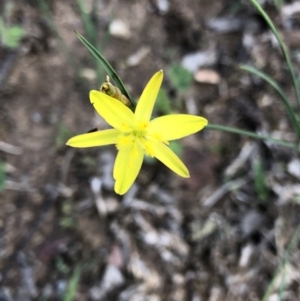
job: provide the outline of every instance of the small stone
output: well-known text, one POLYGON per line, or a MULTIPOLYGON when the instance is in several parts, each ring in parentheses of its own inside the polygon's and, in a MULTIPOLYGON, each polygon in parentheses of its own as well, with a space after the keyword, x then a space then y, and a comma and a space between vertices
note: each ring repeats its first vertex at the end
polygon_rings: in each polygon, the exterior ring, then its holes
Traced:
POLYGON ((123 39, 129 39, 131 36, 131 32, 128 25, 124 21, 117 19, 113 21, 112 22, 109 27, 109 32, 112 36, 123 39))
POLYGON ((194 78, 196 82, 208 84, 219 84, 221 80, 221 78, 219 74, 215 71, 211 69, 203 69, 198 71, 194 74, 194 78))
POLYGON ((193 53, 188 54, 184 56, 181 63, 183 67, 193 73, 197 71, 201 67, 213 65, 216 62, 217 58, 216 52, 213 50, 208 50, 206 51, 200 51, 193 53))
POLYGON ((136 66, 147 56, 150 51, 150 48, 146 46, 143 46, 136 52, 130 56, 127 60, 127 65, 131 67, 136 66))
POLYGON ((157 2, 157 6, 161 14, 166 14, 168 12, 170 4, 169 1, 165 0, 158 0, 157 2))
POLYGON ((39 123, 42 121, 42 117, 40 113, 38 112, 34 112, 33 114, 32 112, 31 118, 33 122, 38 124, 39 123))
POLYGON ((89 68, 85 68, 81 70, 81 75, 85 78, 90 81, 95 81, 97 76, 96 71, 93 69, 89 68))
POLYGON ((290 163, 289 161, 288 168, 288 172, 295 177, 299 179, 300 179, 300 160, 296 159, 293 159, 290 163))

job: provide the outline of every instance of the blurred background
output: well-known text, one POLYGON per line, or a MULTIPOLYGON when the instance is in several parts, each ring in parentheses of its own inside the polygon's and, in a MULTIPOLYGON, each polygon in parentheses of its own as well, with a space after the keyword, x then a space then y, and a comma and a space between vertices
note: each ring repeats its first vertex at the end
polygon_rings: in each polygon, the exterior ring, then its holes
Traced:
MULTIPOLYGON (((294 105, 295 101, 290 77, 282 54, 268 26, 248 0, 126 0, 39 0, 17 1, 1 0, 0 5, 0 270, 0 301, 54 300, 183 301, 299 300, 300 262, 299 242, 300 168, 299 154, 286 148, 224 132, 207 129, 172 144, 172 148, 182 159, 190 170, 191 178, 180 178, 156 160, 146 159, 135 184, 125 196, 119 197, 113 190, 112 169, 116 153, 115 147, 75 149, 66 146, 65 142, 73 135, 84 133, 96 127, 103 130, 107 126, 90 105, 88 94, 91 89, 99 89, 107 74, 78 39, 74 31, 79 32, 97 48, 116 70, 133 97, 137 99, 151 76, 159 69, 164 69, 165 76, 155 109, 155 116, 179 112, 204 116, 212 124, 220 124, 269 135, 279 139, 295 141, 295 137, 279 97, 272 88, 259 78, 240 69, 239 64, 249 64, 267 73, 282 86, 294 105)), ((300 59, 300 1, 260 1, 279 30, 291 52, 294 67, 298 75, 300 59)))

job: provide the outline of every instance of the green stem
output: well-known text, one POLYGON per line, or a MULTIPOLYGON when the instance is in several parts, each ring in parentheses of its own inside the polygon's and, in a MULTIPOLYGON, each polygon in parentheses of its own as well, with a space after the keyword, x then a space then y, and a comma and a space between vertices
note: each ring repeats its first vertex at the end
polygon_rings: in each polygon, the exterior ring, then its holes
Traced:
POLYGON ((212 130, 218 130, 237 134, 250 137, 257 139, 270 141, 271 142, 275 144, 281 145, 288 148, 292 149, 298 152, 299 152, 299 148, 295 144, 277 139, 274 139, 269 136, 268 136, 257 134, 253 132, 237 129, 237 128, 220 125, 214 124, 208 124, 205 129, 212 130))
POLYGON ((277 278, 281 272, 282 268, 288 259, 289 259, 290 253, 292 250, 297 244, 299 239, 300 231, 300 225, 299 225, 296 230, 292 238, 289 243, 287 248, 284 253, 277 268, 276 269, 275 274, 268 287, 266 291, 266 292, 261 300, 262 301, 267 301, 273 290, 273 287, 275 283, 277 280, 277 278))
MULTIPOLYGON (((76 0, 80 13, 83 25, 89 41, 90 41, 92 45, 96 45, 96 48, 101 52, 103 52, 105 47, 104 45, 107 39, 108 38, 102 39, 101 40, 101 44, 98 40, 98 36, 97 29, 95 23, 96 22, 93 22, 91 13, 87 13, 86 10, 85 1, 83 0, 76 0)), ((97 78, 97 82, 100 83, 105 76, 104 75, 103 69, 101 64, 97 61, 96 66, 97 78)), ((106 34, 107 38, 110 35, 106 34)))
POLYGON ((47 21, 57 40, 59 46, 69 65, 70 65, 74 72, 75 76, 78 80, 78 81, 83 82, 84 86, 88 91, 89 89, 89 85, 86 79, 81 76, 79 71, 80 69, 78 65, 71 55, 67 45, 61 37, 57 28, 54 22, 50 13, 50 10, 45 0, 41 0, 37 2, 42 13, 47 21))
POLYGON ((289 54, 285 45, 275 26, 269 17, 258 2, 257 0, 250 0, 251 2, 259 12, 268 24, 271 30, 275 36, 277 40, 282 51, 291 74, 292 79, 298 105, 298 111, 300 111, 300 95, 294 71, 289 54))
POLYGON ((287 96, 283 90, 281 88, 271 77, 259 70, 251 66, 245 65, 240 66, 241 70, 242 69, 258 76, 264 80, 276 90, 280 96, 293 126, 298 138, 298 141, 300 141, 300 125, 298 121, 295 113, 289 101, 287 96))

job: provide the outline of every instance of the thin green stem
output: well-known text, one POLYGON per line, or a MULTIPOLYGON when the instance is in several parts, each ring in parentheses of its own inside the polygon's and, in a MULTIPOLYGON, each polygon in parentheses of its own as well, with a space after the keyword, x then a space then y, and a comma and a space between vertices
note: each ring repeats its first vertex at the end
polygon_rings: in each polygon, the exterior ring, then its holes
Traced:
POLYGON ((269 26, 271 30, 275 36, 283 53, 291 75, 294 88, 298 105, 298 112, 300 112, 300 95, 296 78, 289 54, 285 45, 280 35, 272 21, 258 2, 257 0, 250 0, 251 2, 259 12, 265 20, 269 26))
POLYGON ((274 285, 277 280, 277 278, 281 272, 282 269, 286 263, 289 258, 290 254, 290 253, 294 247, 295 247, 299 240, 300 232, 300 224, 295 231, 295 232, 288 245, 276 269, 274 276, 271 281, 261 301, 267 301, 272 292, 273 288, 274 285))
POLYGON ((45 0, 42 0, 38 1, 39 6, 55 36, 58 42, 58 44, 66 59, 68 63, 74 71, 76 78, 81 81, 84 85, 86 89, 89 89, 89 85, 86 79, 81 76, 79 72, 80 69, 78 65, 74 59, 73 59, 67 46, 63 39, 61 37, 58 30, 55 25, 49 12, 49 8, 45 0))
POLYGON ((294 144, 289 142, 271 138, 272 137, 268 136, 257 134, 253 132, 237 129, 237 128, 220 125, 214 124, 208 124, 205 129, 212 130, 218 130, 237 134, 250 137, 257 139, 269 141, 275 144, 277 144, 294 150, 298 152, 299 152, 299 150, 298 146, 294 144))
POLYGON ((300 139, 300 126, 298 121, 297 120, 295 112, 292 107, 290 103, 286 94, 285 93, 277 83, 270 77, 266 74, 259 70, 251 66, 246 65, 242 65, 240 68, 243 70, 247 71, 258 76, 264 80, 268 83, 277 91, 281 98, 293 126, 298 138, 298 142, 300 139))
MULTIPOLYGON (((104 48, 104 42, 102 38, 101 43, 100 43, 98 39, 98 34, 96 26, 92 19, 91 13, 87 13, 85 4, 84 0, 76 0, 77 2, 78 8, 79 8, 82 21, 88 39, 91 43, 91 44, 95 45, 97 49, 101 52, 103 52, 104 48)), ((102 78, 103 81, 104 75, 104 74, 102 66, 97 60, 96 66, 97 78, 97 82, 100 83, 102 78)))

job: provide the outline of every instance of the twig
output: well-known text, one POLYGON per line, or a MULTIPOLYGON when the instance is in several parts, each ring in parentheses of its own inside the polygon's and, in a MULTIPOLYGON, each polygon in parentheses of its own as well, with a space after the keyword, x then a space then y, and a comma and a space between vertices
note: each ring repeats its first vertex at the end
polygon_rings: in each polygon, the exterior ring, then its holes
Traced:
POLYGON ((245 178, 241 178, 236 180, 228 182, 223 185, 213 193, 210 197, 206 198, 202 205, 209 208, 213 206, 227 193, 232 190, 238 189, 240 187, 244 185, 248 182, 249 182, 249 179, 245 178))
MULTIPOLYGON (((0 151, 1 151, 12 154, 17 155, 23 154, 22 153, 22 148, 20 147, 15 146, 2 141, 0 141, 0 151)), ((0 79, 0 86, 1 84, 1 77, 0 79)))

